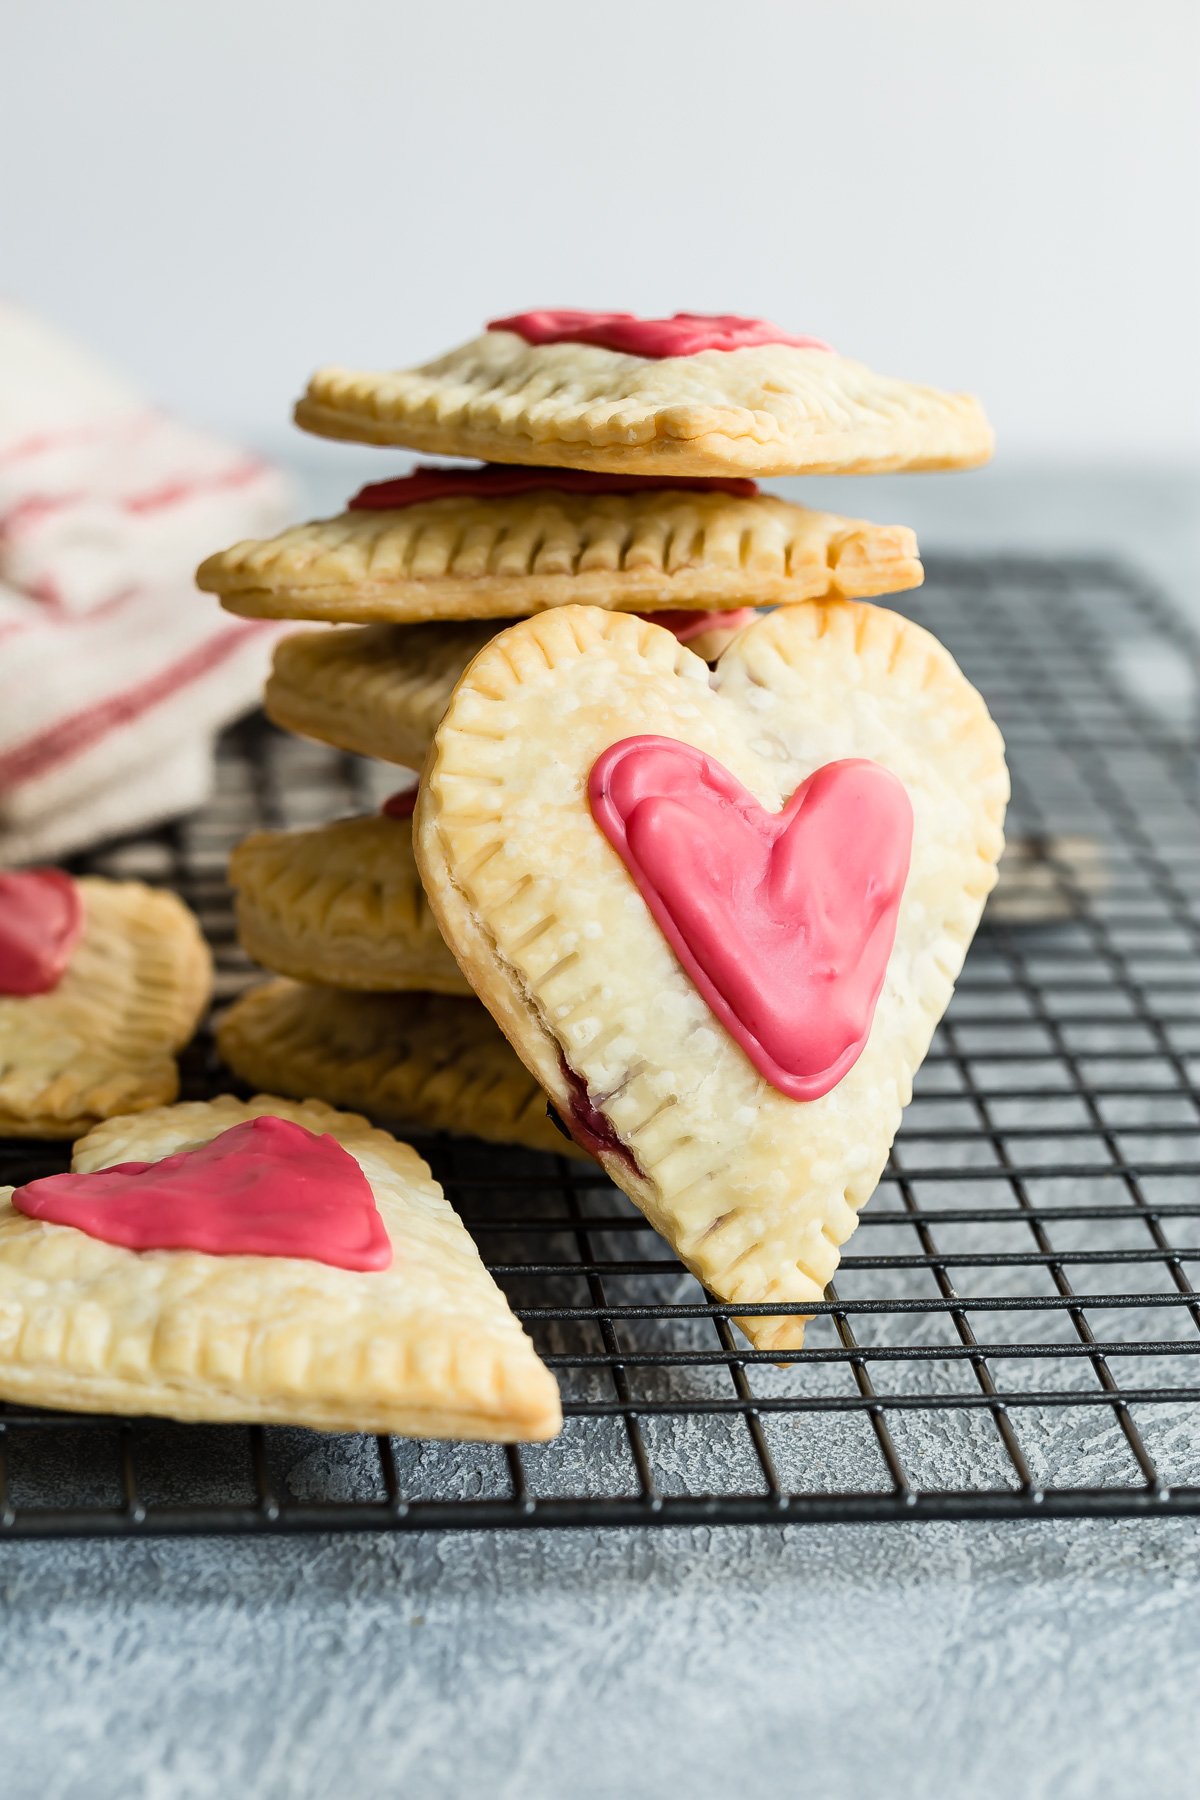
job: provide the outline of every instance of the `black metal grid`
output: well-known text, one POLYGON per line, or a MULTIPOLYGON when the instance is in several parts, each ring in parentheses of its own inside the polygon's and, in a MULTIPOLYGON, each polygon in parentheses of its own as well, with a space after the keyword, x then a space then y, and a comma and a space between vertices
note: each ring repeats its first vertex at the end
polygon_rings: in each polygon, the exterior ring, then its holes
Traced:
MULTIPOLYGON (((423 1147, 563 1386, 567 1427, 557 1444, 519 1450, 96 1419, 0 1408, 0 1536, 422 1527, 1139 1514, 1200 1510, 1200 1306, 1188 1272, 1200 1256, 1200 858, 1196 655, 1180 626, 1136 580, 1110 564, 987 559, 935 561, 911 609, 949 644, 989 700, 1007 736, 1015 785, 1009 833, 1028 840, 1021 869, 987 917, 923 1072, 889 1167, 797 1356, 756 1354, 604 1177, 562 1160, 438 1139, 423 1147)), ((229 844, 256 823, 315 822, 379 797, 386 772, 253 724, 228 735, 216 801, 200 818, 98 854, 91 867, 171 882, 197 908, 218 952, 224 998, 251 974, 234 941, 222 871, 229 844)), ((23 1179, 66 1163, 59 1147, 0 1145, 3 1179, 23 1179)), ((186 1092, 201 1096, 227 1085, 204 1038, 186 1059, 186 1092)))

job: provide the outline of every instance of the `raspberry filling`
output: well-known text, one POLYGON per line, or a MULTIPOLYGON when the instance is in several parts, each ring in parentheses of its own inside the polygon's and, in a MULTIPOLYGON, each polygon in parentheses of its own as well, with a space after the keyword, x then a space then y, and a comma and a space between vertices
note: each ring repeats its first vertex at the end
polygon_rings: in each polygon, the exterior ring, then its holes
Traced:
POLYGON ((585 1082, 566 1062, 560 1053, 560 1069, 570 1094, 569 1115, 564 1125, 573 1140, 600 1160, 602 1153, 618 1157, 639 1176, 643 1174, 632 1153, 619 1137, 609 1119, 592 1102, 585 1082))
POLYGON ((400 790, 385 799, 380 808, 380 815, 400 821, 412 819, 414 813, 419 789, 415 784, 408 788, 400 790))
POLYGON ((443 499, 497 499, 544 491, 589 495, 628 495, 656 491, 713 492, 740 498, 754 497, 758 492, 757 482, 748 478, 663 477, 532 466, 484 464, 459 468, 420 464, 409 474, 363 487, 348 503, 349 510, 398 510, 443 499))

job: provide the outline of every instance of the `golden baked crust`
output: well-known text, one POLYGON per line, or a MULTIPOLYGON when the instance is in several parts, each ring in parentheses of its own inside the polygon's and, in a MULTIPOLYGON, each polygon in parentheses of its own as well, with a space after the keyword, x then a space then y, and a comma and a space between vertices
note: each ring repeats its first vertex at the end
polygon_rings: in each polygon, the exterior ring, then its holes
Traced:
MULTIPOLYGON (((495 624, 452 623, 409 626, 352 626, 296 632, 279 642, 263 698, 268 717, 280 727, 357 754, 420 769, 455 685, 474 656, 495 634, 495 624)), ((728 628, 714 625, 689 642, 694 653, 714 660, 743 626, 740 621, 728 628)))
POLYGON ((352 510, 339 517, 292 527, 270 540, 247 540, 208 558, 197 571, 197 583, 237 614, 350 623, 509 619, 577 602, 624 611, 737 609, 831 595, 865 597, 913 588, 924 579, 914 534, 905 526, 882 526, 814 510, 768 495, 745 497, 665 489, 628 495, 571 494, 551 491, 500 498, 443 498, 396 510, 352 510))
POLYGON ((217 1045, 227 1066, 244 1082, 300 1097, 312 1095, 417 1130, 470 1134, 489 1141, 546 1151, 582 1155, 549 1121, 545 1096, 476 999, 464 997, 347 993, 280 978, 245 993, 218 1021, 217 1045))
POLYGON ((358 754, 420 769, 452 690, 471 659, 495 633, 494 625, 447 624, 443 625, 349 627, 298 632, 283 639, 275 648, 272 671, 263 693, 267 716, 280 727, 358 754))
POLYGON ((201 1421, 285 1423, 330 1430, 511 1441, 547 1439, 561 1428, 558 1389, 480 1258, 466 1231, 417 1152, 353 1115, 261 1095, 247 1103, 227 1097, 117 1118, 93 1130, 76 1148, 73 1167, 90 1172, 127 1160, 154 1161, 205 1142, 245 1119, 269 1113, 336 1137, 366 1174, 395 1253, 390 1269, 365 1274, 291 1257, 216 1256, 190 1251, 129 1251, 70 1227, 31 1219, 11 1207, 12 1188, 0 1188, 0 1396, 22 1404, 201 1421))
POLYGON ((947 1002, 997 868, 1008 784, 1000 737, 982 702, 941 645, 919 626, 872 605, 826 601, 779 609, 745 629, 711 672, 661 628, 595 609, 570 609, 514 625, 480 653, 454 694, 423 777, 414 834, 418 863, 444 934, 479 994, 565 1118, 573 1100, 564 1065, 574 1071, 635 1160, 604 1152, 603 1164, 713 1294, 748 1310, 742 1325, 759 1348, 799 1348, 802 1319, 753 1315, 753 1305, 818 1299, 883 1168, 916 1072, 947 1002), (916 815, 913 855, 884 986, 865 1051, 839 1084, 817 1101, 796 1103, 769 1087, 707 1009, 589 810, 585 784, 597 755, 616 741, 643 733, 674 737, 713 755, 772 811, 816 768, 841 757, 867 757, 895 771, 907 789, 916 815))
POLYGON ((531 345, 515 333, 494 330, 417 369, 377 372, 328 367, 316 372, 295 411, 296 423, 321 436, 494 461, 637 473, 697 476, 869 472, 977 466, 991 457, 993 434, 977 399, 875 374, 861 363, 824 351, 775 345, 654 360, 572 343, 531 345))
POLYGON ((470 987, 442 938, 427 903, 414 858, 410 821, 377 814, 308 829, 258 832, 240 843, 230 858, 229 879, 235 891, 238 934, 246 953, 265 967, 300 980, 368 991, 420 990, 435 993, 470 994, 470 987))
POLYGON ((77 882, 85 909, 85 927, 60 983, 49 993, 24 997, 0 995, 0 1137, 74 1138, 113 1114, 139 1111, 172 1100, 179 1089, 174 1053, 190 1039, 211 995, 212 959, 193 914, 174 894, 139 884, 85 876, 77 882))

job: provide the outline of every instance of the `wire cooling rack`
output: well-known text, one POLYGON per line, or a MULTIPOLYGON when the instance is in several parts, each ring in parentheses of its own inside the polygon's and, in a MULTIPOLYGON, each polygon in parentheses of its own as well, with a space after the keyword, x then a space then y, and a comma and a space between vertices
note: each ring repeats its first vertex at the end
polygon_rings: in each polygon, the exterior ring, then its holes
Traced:
MULTIPOLYGON (((783 1364, 753 1351, 614 1187, 569 1161, 442 1138, 421 1145, 562 1385, 567 1426, 557 1443, 518 1449, 92 1418, 0 1408, 0 1536, 487 1526, 1147 1514, 1200 1509, 1200 1303, 1188 1273, 1200 1257, 1200 809, 1195 748, 1199 665, 1183 630, 1127 572, 1100 562, 934 561, 925 589, 904 602, 949 645, 987 697, 1007 737, 1015 785, 1009 832, 1018 845, 923 1070, 888 1169, 798 1354, 783 1364)), ((93 856, 91 868, 171 883, 197 910, 218 954, 222 1000, 253 976, 235 941, 223 874, 229 845, 256 824, 313 823, 375 801, 389 786, 384 770, 278 734, 257 720, 225 739, 215 802, 194 820, 93 856)), ((66 1165, 61 1147, 0 1144, 0 1178, 16 1181, 66 1165)), ((185 1092, 200 1097, 230 1085, 204 1036, 185 1060, 185 1092)))

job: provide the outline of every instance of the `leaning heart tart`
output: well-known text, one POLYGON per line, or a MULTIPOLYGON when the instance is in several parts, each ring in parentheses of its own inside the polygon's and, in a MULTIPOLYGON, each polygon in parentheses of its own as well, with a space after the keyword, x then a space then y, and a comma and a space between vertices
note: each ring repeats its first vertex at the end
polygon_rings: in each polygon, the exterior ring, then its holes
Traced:
POLYGON ((357 1117, 319 1105, 264 1097, 180 1105, 111 1120, 77 1144, 71 1172, 0 1192, 0 1397, 29 1404, 208 1421, 283 1422, 325 1429, 517 1441, 551 1438, 562 1425, 557 1389, 424 1162, 412 1149, 357 1117))
POLYGON ((70 1138, 111 1115, 152 1107, 173 1099, 179 1087, 174 1055, 191 1037, 211 994, 211 957, 194 916, 177 896, 133 882, 116 882, 97 877, 74 878, 56 868, 0 873, 0 1136, 70 1138))
POLYGON ((885 1163, 901 1114, 995 877, 1008 784, 1001 740, 981 700, 944 649, 920 627, 879 608, 833 600, 779 608, 740 633, 713 671, 657 626, 590 608, 570 608, 513 626, 479 654, 453 694, 422 782, 414 838, 419 866, 444 935, 478 992, 570 1126, 715 1296, 739 1308, 750 1339, 761 1349, 797 1349, 804 1319, 753 1308, 818 1300, 885 1163))
POLYGON ((977 399, 879 375, 811 337, 792 334, 763 320, 685 313, 662 319, 640 319, 631 314, 541 310, 493 320, 481 336, 417 369, 388 371, 319 370, 296 408, 297 424, 320 435, 503 463, 537 464, 628 474, 716 477, 971 467, 989 460, 994 438, 977 399))

